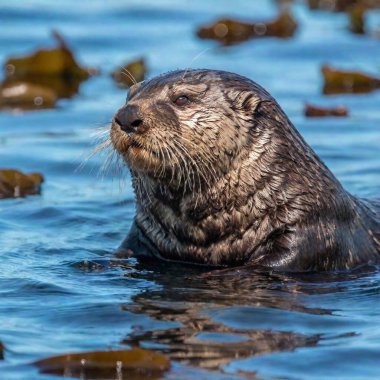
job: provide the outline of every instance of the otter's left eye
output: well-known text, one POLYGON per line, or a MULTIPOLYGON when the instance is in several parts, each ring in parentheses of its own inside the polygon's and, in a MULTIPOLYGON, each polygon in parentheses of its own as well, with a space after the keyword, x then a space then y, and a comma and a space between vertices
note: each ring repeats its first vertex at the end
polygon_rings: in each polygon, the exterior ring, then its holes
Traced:
POLYGON ((187 105, 190 101, 190 100, 186 95, 182 95, 178 97, 174 100, 174 103, 178 106, 183 106, 187 105))

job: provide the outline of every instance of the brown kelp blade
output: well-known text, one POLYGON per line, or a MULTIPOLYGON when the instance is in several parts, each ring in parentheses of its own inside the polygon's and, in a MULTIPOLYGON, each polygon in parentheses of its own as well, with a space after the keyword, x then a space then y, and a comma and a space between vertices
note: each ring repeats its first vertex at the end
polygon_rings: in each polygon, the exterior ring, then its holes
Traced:
POLYGON ((59 76, 67 78, 76 78, 82 80, 87 79, 90 75, 90 71, 80 66, 75 59, 73 54, 63 39, 61 35, 56 32, 52 33, 57 42, 57 47, 52 49, 39 49, 32 53, 32 54, 21 57, 12 57, 7 60, 4 65, 5 77, 8 78, 26 79, 30 77, 47 76, 59 76))
POLYGON ((57 93, 49 87, 31 83, 32 82, 14 81, 4 81, 0 86, 0 109, 18 109, 28 110, 50 108, 55 106, 57 99, 57 93))
POLYGON ((364 34, 366 33, 365 28, 365 14, 367 10, 368 9, 364 6, 359 4, 350 9, 349 13, 350 25, 350 29, 352 33, 359 34, 364 34))
POLYGON ((288 38, 292 36, 297 28, 297 23, 289 11, 283 11, 275 20, 268 22, 252 22, 254 23, 245 22, 233 19, 221 19, 209 25, 200 27, 197 31, 197 35, 202 39, 211 39, 216 40, 225 45, 235 44, 252 38, 261 37, 269 37, 288 38))
POLYGON ((28 109, 51 108, 55 106, 57 98, 70 98, 78 92, 81 82, 89 78, 91 74, 95 73, 95 70, 83 67, 78 64, 72 52, 67 45, 60 34, 53 32, 53 36, 57 42, 57 47, 50 49, 41 48, 28 55, 20 57, 10 57, 4 64, 4 73, 5 79, 0 85, 0 108, 4 109, 11 108, 28 109))
POLYGON ((331 116, 338 117, 344 117, 348 116, 348 110, 346 107, 342 106, 331 108, 322 107, 309 104, 306 104, 305 107, 304 112, 305 116, 310 117, 327 117, 331 116))
POLYGON ((308 0, 308 5, 311 10, 321 10, 337 12, 343 12, 350 11, 354 7, 358 5, 367 7, 368 8, 380 8, 380 0, 308 0))
POLYGON ((145 77, 147 70, 146 64, 143 58, 132 61, 123 65, 123 66, 115 70, 111 75, 114 80, 119 87, 124 88, 129 88, 134 84, 143 81, 145 77))
POLYGON ((162 373, 170 368, 170 360, 165 356, 156 352, 139 348, 134 348, 129 350, 111 351, 97 351, 62 355, 40 360, 32 363, 39 368, 41 373, 46 373, 59 375, 67 377, 75 377, 87 379, 111 379, 122 378, 119 376, 124 375, 129 379, 155 379, 160 377, 162 373))
POLYGON ((334 69, 326 65, 322 66, 322 73, 324 78, 324 82, 323 93, 326 94, 353 93, 365 93, 373 91, 380 88, 380 78, 376 77, 357 71, 346 71, 334 69))
POLYGON ((41 185, 44 180, 43 176, 39 173, 25 174, 18 170, 12 169, 0 169, 0 199, 9 198, 14 198, 26 196, 26 195, 39 194, 41 190, 41 185))

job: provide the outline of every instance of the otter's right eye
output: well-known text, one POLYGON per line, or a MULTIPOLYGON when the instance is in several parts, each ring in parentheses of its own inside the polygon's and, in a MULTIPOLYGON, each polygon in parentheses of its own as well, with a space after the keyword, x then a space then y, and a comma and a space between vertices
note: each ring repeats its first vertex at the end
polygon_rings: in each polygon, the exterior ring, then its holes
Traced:
POLYGON ((190 101, 190 99, 185 95, 180 95, 182 96, 178 96, 174 101, 174 103, 178 106, 183 106, 187 105, 190 101))

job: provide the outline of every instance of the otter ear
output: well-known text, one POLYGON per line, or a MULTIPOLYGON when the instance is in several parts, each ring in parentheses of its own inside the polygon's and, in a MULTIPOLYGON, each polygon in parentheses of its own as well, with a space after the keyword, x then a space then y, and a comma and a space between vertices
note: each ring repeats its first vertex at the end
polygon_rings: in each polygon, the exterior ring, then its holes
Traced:
POLYGON ((240 110, 247 114, 248 115, 252 115, 255 111, 258 105, 260 104, 261 100, 254 92, 250 91, 239 91, 241 92, 237 93, 233 100, 233 104, 235 109, 240 110))
POLYGON ((254 115, 256 118, 262 116, 268 117, 269 115, 273 115, 276 111, 274 102, 272 100, 268 100, 266 99, 264 100, 260 100, 256 106, 255 110, 254 111, 254 115))

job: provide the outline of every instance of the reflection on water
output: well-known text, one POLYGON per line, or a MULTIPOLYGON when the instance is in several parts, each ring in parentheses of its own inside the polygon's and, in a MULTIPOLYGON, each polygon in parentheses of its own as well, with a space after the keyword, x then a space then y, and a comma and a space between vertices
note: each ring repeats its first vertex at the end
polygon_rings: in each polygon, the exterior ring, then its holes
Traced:
MULTIPOLYGON (((0 113, 0 167, 18 168, 25 172, 41 172, 45 178, 41 196, 0 201, 0 349, 4 343, 4 360, 0 360, 0 378, 8 380, 57 380, 56 376, 41 373, 29 363, 42 358, 63 353, 114 349, 121 350, 133 346, 147 347, 168 355, 173 362, 164 379, 242 379, 246 378, 307 379, 335 378, 372 379, 379 377, 380 337, 380 275, 377 268, 364 267, 349 273, 293 275, 235 270, 210 273, 198 267, 114 259, 112 253, 128 232, 134 213, 134 203, 128 174, 120 179, 125 186, 119 189, 119 177, 108 173, 97 176, 105 157, 94 157, 82 170, 77 169, 94 146, 93 131, 106 123, 125 100, 126 91, 115 86, 110 74, 118 65, 145 56, 150 76, 173 69, 191 66, 234 71, 258 81, 273 94, 306 139, 350 191, 364 197, 380 196, 380 90, 365 94, 323 95, 322 63, 347 71, 358 70, 379 76, 380 41, 370 36, 357 36, 349 33, 346 15, 320 11, 312 12, 300 1, 291 10, 299 26, 294 36, 286 40, 272 38, 255 39, 230 47, 220 47, 216 42, 198 39, 194 33, 200 26, 224 17, 271 21, 278 13, 277 2, 219 1, 218 5, 200 0, 181 2, 166 0, 87 2, 48 2, 44 0, 24 0, 0 6, 0 56, 2 63, 10 55, 22 55, 41 46, 49 46, 51 29, 61 30, 81 65, 101 68, 101 75, 91 78, 82 84, 77 95, 69 100, 60 100, 55 109, 18 114, 0 113), (304 118, 303 111, 305 101, 325 107, 347 106, 350 116, 346 118, 304 118)), ((367 21, 371 31, 380 25, 379 11, 371 11, 367 21)))
MULTIPOLYGON (((141 293, 133 297, 133 302, 124 306, 124 310, 143 315, 148 315, 158 321, 174 322, 179 326, 155 330, 147 330, 136 325, 123 343, 133 346, 153 348, 168 355, 172 359, 185 364, 221 371, 231 361, 279 351, 292 351, 301 347, 313 347, 322 341, 355 337, 356 333, 340 322, 339 310, 314 307, 308 307, 303 301, 304 296, 336 294, 348 290, 355 281, 365 281, 376 272, 376 268, 364 267, 349 273, 337 273, 298 275, 252 273, 252 271, 232 270, 225 273, 211 272, 199 273, 200 269, 188 266, 169 265, 155 262, 145 262, 127 270, 125 275, 153 280, 161 288, 141 293), (305 320, 313 324, 313 328, 306 329, 302 326, 305 320), (325 330, 329 333, 318 332, 318 326, 325 330)), ((366 291, 374 291, 373 287, 369 285, 366 291)))
MULTIPOLYGON (((216 320, 212 316, 224 311, 226 307, 233 306, 237 311, 231 310, 239 320, 239 305, 253 305, 263 307, 293 308, 292 303, 286 304, 282 298, 269 289, 263 290, 262 283, 265 278, 252 273, 250 277, 244 278, 237 274, 234 278, 235 285, 222 277, 208 281, 195 278, 184 280, 183 276, 189 274, 183 271, 178 278, 178 267, 176 273, 168 281, 166 268, 158 279, 156 274, 156 282, 162 285, 161 289, 142 293, 133 298, 134 304, 125 305, 124 309, 135 313, 146 314, 158 320, 164 321, 177 322, 180 326, 168 329, 149 331, 141 331, 136 325, 133 332, 122 342, 134 346, 152 345, 173 359, 188 364, 215 370, 220 369, 226 364, 233 360, 277 351, 292 350, 298 347, 315 345, 319 339, 318 335, 311 336, 273 329, 254 329, 230 326, 224 322, 223 318, 216 320), (261 288, 257 288, 261 281, 261 288)), ((158 266, 153 264, 152 270, 156 270, 158 266)))

